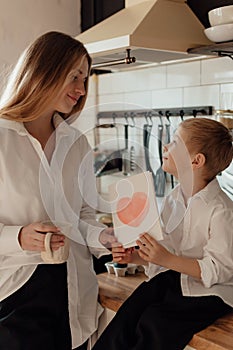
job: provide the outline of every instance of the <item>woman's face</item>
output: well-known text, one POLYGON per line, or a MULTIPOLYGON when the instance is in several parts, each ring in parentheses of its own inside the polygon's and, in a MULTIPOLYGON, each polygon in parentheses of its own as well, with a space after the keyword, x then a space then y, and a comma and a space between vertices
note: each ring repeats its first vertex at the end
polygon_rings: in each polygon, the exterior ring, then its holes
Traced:
POLYGON ((65 114, 70 113, 75 105, 76 105, 80 97, 86 95, 85 86, 85 82, 88 76, 89 68, 87 58, 83 56, 83 59, 68 75, 61 91, 54 101, 54 110, 65 114))
POLYGON ((187 170, 191 170, 190 165, 191 167, 191 160, 190 155, 188 149, 186 145, 188 140, 188 136, 186 131, 180 126, 175 133, 171 142, 171 143, 164 145, 163 156, 163 163, 162 167, 164 171, 169 173, 175 176, 175 177, 179 178, 182 173, 187 172, 187 170))

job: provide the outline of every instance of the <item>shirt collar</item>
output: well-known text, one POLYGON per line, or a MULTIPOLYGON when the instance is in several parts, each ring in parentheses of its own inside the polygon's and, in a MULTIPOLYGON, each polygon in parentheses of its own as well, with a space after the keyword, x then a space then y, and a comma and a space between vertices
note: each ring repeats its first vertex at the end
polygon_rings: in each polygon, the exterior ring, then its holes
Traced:
POLYGON ((199 197, 207 204, 216 197, 216 196, 221 190, 221 188, 217 179, 215 177, 211 182, 206 185, 202 190, 195 194, 192 198, 199 197))
POLYGON ((185 206, 185 202, 183 192, 180 184, 175 188, 178 189, 174 192, 175 194, 175 196, 174 197, 176 202, 180 202, 181 204, 185 206))
MULTIPOLYGON (((221 190, 220 186, 217 179, 215 177, 211 182, 206 185, 202 190, 198 192, 194 195, 188 199, 187 204, 188 204, 193 200, 196 198, 200 198, 201 199, 207 204, 214 198, 216 197, 216 196, 221 190)), ((183 194, 182 189, 180 185, 179 186, 178 184, 176 193, 174 197, 176 202, 179 202, 185 205, 184 197, 183 194)))
POLYGON ((28 133, 23 123, 22 122, 18 122, 13 120, 9 120, 4 118, 0 118, 0 127, 16 131, 18 134, 23 135, 28 135, 28 133))
MULTIPOLYGON (((0 118, 0 127, 7 128, 5 129, 10 129, 15 131, 20 135, 30 135, 25 127, 23 122, 18 122, 16 121, 3 118, 0 118)), ((53 116, 53 123, 56 130, 59 131, 59 134, 66 135, 70 135, 71 130, 73 130, 73 128, 68 124, 66 122, 59 114, 59 113, 56 112, 53 116)))
POLYGON ((60 134, 58 135, 61 136, 68 136, 75 135, 75 129, 67 123, 67 121, 63 119, 59 113, 55 113, 53 117, 53 124, 56 130, 56 133, 60 134))

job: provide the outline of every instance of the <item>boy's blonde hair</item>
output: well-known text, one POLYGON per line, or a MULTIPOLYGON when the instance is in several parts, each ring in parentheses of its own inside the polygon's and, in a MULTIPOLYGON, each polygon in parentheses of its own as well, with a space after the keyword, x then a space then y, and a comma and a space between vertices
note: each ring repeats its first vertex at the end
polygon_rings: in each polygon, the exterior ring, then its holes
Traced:
POLYGON ((188 131, 188 140, 186 143, 189 152, 201 153, 205 156, 206 160, 204 174, 205 180, 209 181, 211 180, 222 171, 229 166, 232 161, 233 155, 232 135, 229 130, 221 123, 213 119, 205 118, 197 117, 199 118, 192 118, 184 120, 180 125, 184 130, 188 131))

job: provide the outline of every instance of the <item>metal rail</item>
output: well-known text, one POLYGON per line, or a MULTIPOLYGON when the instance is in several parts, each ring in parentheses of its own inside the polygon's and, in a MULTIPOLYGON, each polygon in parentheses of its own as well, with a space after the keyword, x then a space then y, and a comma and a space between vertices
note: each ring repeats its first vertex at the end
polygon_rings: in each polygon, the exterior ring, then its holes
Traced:
POLYGON ((111 65, 128 64, 134 63, 136 62, 136 58, 130 56, 130 49, 126 49, 126 54, 125 58, 117 60, 108 61, 99 63, 93 64, 91 68, 94 69, 104 67, 113 66, 111 65))
POLYGON ((163 117, 161 116, 170 117, 178 117, 182 118, 188 116, 194 116, 192 117, 200 116, 204 116, 213 115, 214 108, 211 106, 193 106, 195 107, 165 108, 167 109, 161 108, 157 109, 151 108, 153 109, 130 110, 108 111, 99 112, 97 115, 97 120, 106 118, 111 118, 114 120, 117 118, 138 118, 142 117, 146 118, 163 117))

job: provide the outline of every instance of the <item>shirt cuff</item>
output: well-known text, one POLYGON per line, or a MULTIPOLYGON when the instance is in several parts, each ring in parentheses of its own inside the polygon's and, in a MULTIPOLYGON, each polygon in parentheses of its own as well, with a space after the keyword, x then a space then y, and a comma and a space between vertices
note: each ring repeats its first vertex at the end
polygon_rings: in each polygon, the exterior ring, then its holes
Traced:
POLYGON ((21 226, 3 226, 2 230, 0 233, 0 254, 3 255, 8 255, 13 254, 17 252, 21 252, 22 250, 21 246, 20 246, 18 238, 20 230, 23 227, 21 226))
POLYGON ((206 288, 210 288, 212 285, 218 282, 218 277, 216 272, 214 268, 213 267, 213 261, 211 261, 211 259, 206 258, 204 259, 199 259, 197 260, 199 264, 201 271, 201 279, 203 284, 206 288))
POLYGON ((89 228, 88 237, 88 245, 95 249, 99 250, 104 250, 108 251, 100 241, 99 239, 100 233, 107 227, 105 226, 101 227, 93 227, 89 228))

